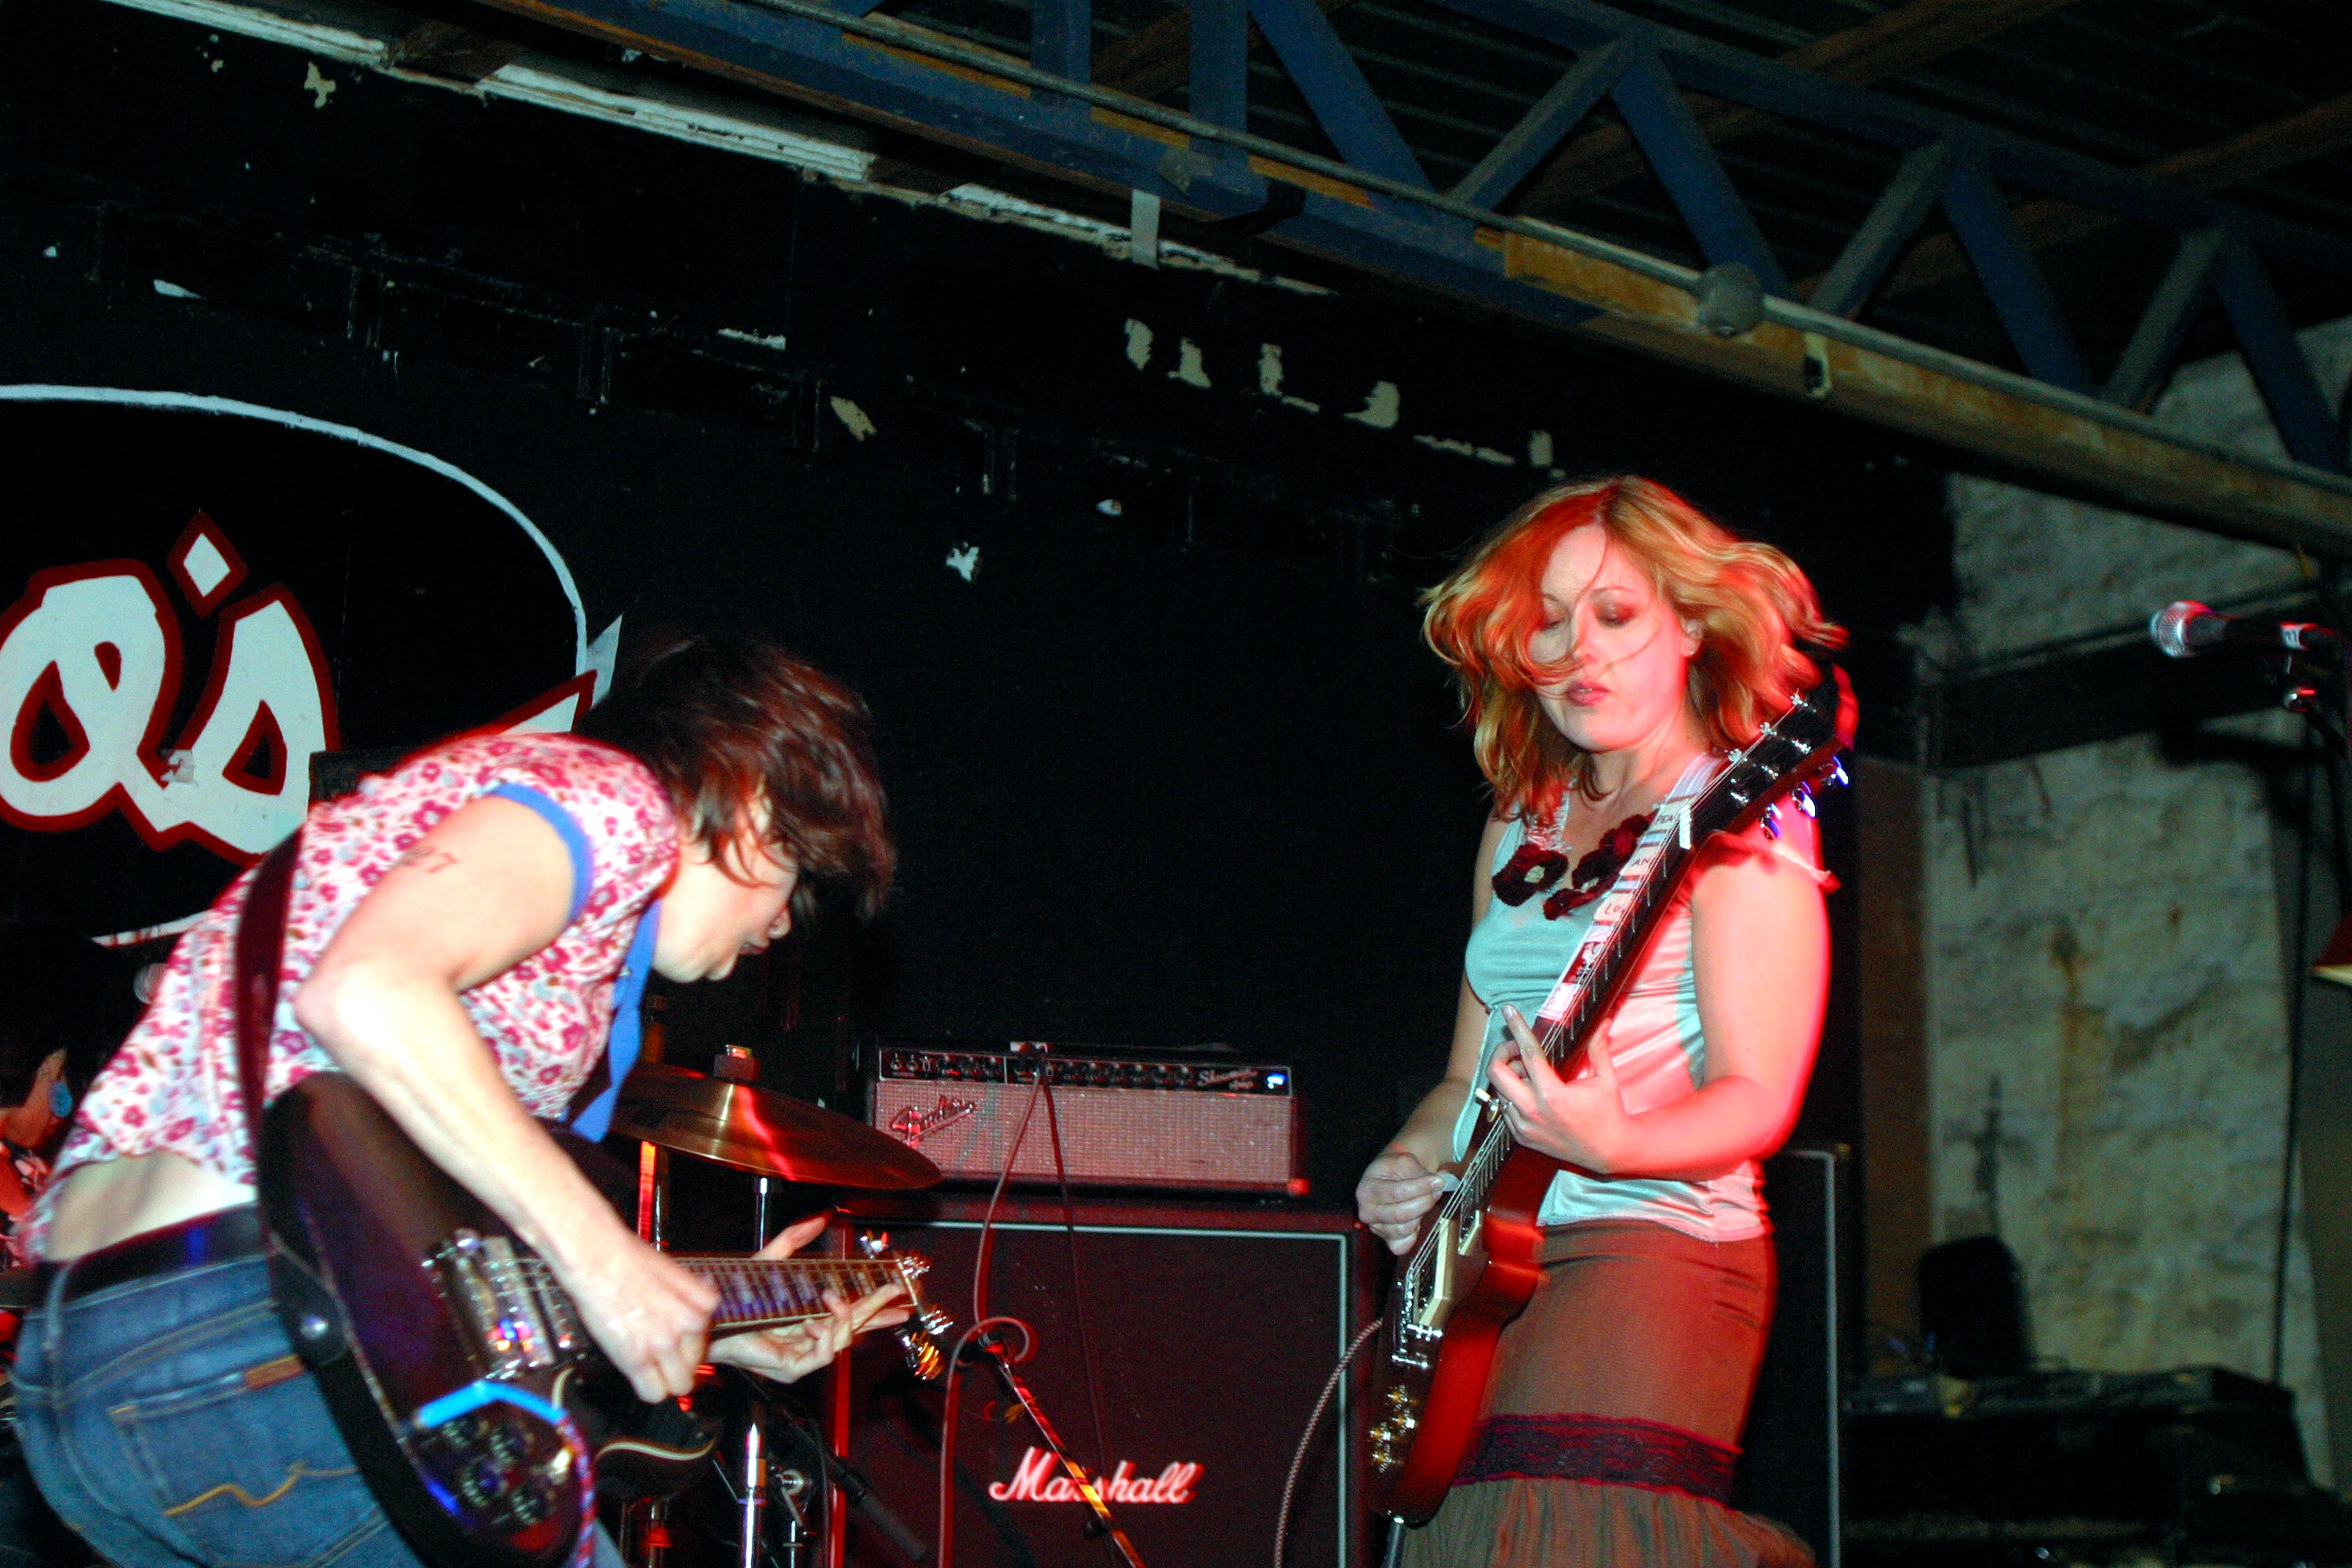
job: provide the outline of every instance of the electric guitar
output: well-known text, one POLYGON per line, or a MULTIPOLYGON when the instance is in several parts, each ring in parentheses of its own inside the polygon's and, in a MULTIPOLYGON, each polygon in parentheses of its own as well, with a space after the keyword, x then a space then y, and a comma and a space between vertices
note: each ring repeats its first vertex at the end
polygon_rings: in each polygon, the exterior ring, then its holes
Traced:
MULTIPOLYGON (((334 1419, 375 1498, 422 1561, 458 1568, 558 1568, 589 1562, 596 1493, 650 1496, 682 1486, 713 1448, 714 1436, 677 1401, 645 1405, 593 1344, 552 1272, 480 1203, 431 1162, 363 1089, 342 1074, 317 1073, 273 1101, 263 1124, 258 1188, 264 1215, 277 1241, 270 1260, 273 1293, 298 1354, 315 1374, 334 1419)), ((887 1255, 877 1240, 862 1258, 672 1258, 719 1289, 712 1338, 824 1318, 826 1288, 852 1300, 889 1284, 903 1287, 918 1315, 899 1334, 917 1375, 937 1376, 944 1358, 933 1338, 948 1321, 920 1300, 921 1258, 887 1255)))
MULTIPOLYGON (((1540 1278, 1538 1209, 1561 1162, 1516 1144, 1493 1097, 1486 1097, 1455 1189, 1428 1216, 1414 1248, 1402 1259, 1387 1302, 1367 1431, 1374 1507, 1412 1525, 1425 1521, 1444 1500, 1473 1436, 1501 1330, 1526 1307, 1540 1278)), ((1829 666, 1823 678, 1739 751, 1697 796, 1662 805, 1531 1027, 1554 1067, 1567 1077, 1629 983, 1647 942, 1708 838, 1762 822, 1776 837, 1779 803, 1785 797, 1811 814, 1811 784, 1844 777, 1836 754, 1852 744, 1856 706, 1843 671, 1829 666)))

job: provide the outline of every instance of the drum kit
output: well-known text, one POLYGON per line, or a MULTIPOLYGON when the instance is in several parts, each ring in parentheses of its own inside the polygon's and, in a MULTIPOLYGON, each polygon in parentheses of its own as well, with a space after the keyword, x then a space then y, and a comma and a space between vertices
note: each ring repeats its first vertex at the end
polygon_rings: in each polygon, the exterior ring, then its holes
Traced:
MULTIPOLYGON (((612 1122, 613 1132, 640 1142, 638 1229, 654 1245, 663 1245, 667 1204, 666 1157, 677 1156, 750 1174, 755 1179, 750 1232, 755 1247, 768 1239, 773 1183, 874 1192, 926 1188, 940 1181, 940 1170, 916 1150, 845 1115, 752 1085, 750 1053, 729 1047, 709 1076, 666 1064, 641 1064, 624 1084, 612 1122)), ((740 1425, 713 1463, 713 1479, 740 1530, 730 1559, 741 1568, 811 1568, 828 1560, 825 1545, 842 1531, 844 1507, 856 1507, 912 1562, 923 1559, 927 1548, 872 1492, 869 1482, 833 1452, 823 1433, 748 1377, 741 1377, 740 1425)), ((629 1506, 618 1533, 622 1555, 635 1568, 683 1568, 688 1531, 673 1528, 673 1500, 655 1498, 629 1506)), ((935 1366, 938 1354, 921 1331, 944 1328, 945 1319, 935 1314, 905 1339, 911 1363, 928 1351, 935 1366)))

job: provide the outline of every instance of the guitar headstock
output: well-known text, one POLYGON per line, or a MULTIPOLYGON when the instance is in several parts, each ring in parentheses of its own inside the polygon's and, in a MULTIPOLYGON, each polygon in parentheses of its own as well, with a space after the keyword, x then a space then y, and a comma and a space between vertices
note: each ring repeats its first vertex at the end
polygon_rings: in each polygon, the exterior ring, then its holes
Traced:
POLYGON ((928 1259, 919 1255, 892 1253, 887 1233, 864 1232, 857 1238, 856 1247, 867 1258, 888 1263, 898 1277, 897 1281, 906 1293, 912 1317, 890 1331, 900 1346, 909 1372, 925 1382, 936 1382, 946 1370, 945 1353, 938 1340, 954 1326, 952 1318, 942 1310, 925 1301, 919 1281, 931 1267, 928 1259))
POLYGON ((1778 836, 1777 815, 1781 800, 1790 799, 1810 816, 1813 811, 1811 789, 1847 782, 1839 756, 1852 745, 1859 709, 1845 673, 1836 666, 1822 664, 1823 676, 1761 730, 1754 741, 1732 753, 1724 770, 1690 807, 1693 838, 1715 832, 1738 833, 1761 821, 1769 834, 1778 836))

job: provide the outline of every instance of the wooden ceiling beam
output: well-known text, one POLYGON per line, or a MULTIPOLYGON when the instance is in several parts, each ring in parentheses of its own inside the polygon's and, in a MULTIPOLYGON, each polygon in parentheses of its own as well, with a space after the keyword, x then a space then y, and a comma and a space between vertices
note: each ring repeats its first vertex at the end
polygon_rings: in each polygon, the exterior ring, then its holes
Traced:
MULTIPOLYGON (((1106 47, 1093 58, 1091 75, 1097 85, 1152 100, 1185 82, 1190 75, 1191 18, 1189 8, 1181 8, 1106 47)), ((1319 0, 1325 13, 1341 10, 1351 0, 1319 0)))
MULTIPOLYGON (((2219 190, 2352 147, 2352 92, 2276 121, 2266 122, 2212 143, 2176 153, 2142 166, 2140 173, 2200 190, 2219 190)), ((2031 247, 2045 249, 2078 241, 2113 227, 2118 220, 2098 211, 2050 198, 2028 202, 2012 210, 2012 221, 2021 238, 2031 247)), ((1875 297, 1885 298, 1928 289, 1971 275, 1966 253, 1948 232, 1923 239, 1888 278, 1875 297)), ((1809 295, 1814 279, 1799 285, 1800 292, 1809 295)))
MULTIPOLYGON (((1860 26, 1825 36, 1779 58, 1781 62, 1859 86, 1896 76, 2040 17, 2072 0, 1911 0, 1860 26)), ((1612 124, 1592 130, 1565 146, 1533 176, 1518 211, 1536 217, 1553 214, 1575 200, 1648 172, 1643 157, 1624 127, 1612 124)), ((1684 96, 1708 142, 1720 145, 1763 131, 1777 122, 1776 116, 1695 91, 1684 96)))

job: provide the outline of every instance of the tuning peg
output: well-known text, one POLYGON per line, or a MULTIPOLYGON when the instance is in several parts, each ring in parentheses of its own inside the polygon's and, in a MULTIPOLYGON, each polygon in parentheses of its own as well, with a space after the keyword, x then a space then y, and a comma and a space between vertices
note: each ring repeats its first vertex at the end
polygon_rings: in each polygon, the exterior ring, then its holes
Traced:
POLYGON ((1780 835, 1778 805, 1768 805, 1762 815, 1761 825, 1767 836, 1776 840, 1780 835))
POLYGON ((1828 773, 1828 783, 1832 785, 1842 787, 1850 784, 1849 776, 1840 758, 1832 757, 1830 762, 1828 773))
POLYGON ((1806 784, 1799 784, 1793 793, 1793 799, 1799 809, 1810 818, 1817 815, 1816 804, 1811 790, 1806 784))

